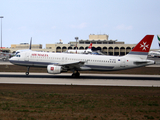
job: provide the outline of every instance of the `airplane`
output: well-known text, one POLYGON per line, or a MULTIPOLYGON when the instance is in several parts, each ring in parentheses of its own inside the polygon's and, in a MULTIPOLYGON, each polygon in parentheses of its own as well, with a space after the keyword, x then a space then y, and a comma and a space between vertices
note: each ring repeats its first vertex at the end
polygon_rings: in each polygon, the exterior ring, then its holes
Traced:
MULTIPOLYGON (((157 51, 150 51, 148 54, 149 57, 160 57, 160 50, 155 50, 157 51)), ((160 49, 160 35, 157 35, 159 47, 160 49)))
POLYGON ((88 48, 87 50, 68 50, 64 52, 67 53, 72 53, 81 54, 85 54, 92 53, 92 49, 91 51, 92 47, 92 43, 91 43, 88 48))
POLYGON ((150 57, 160 57, 160 50, 155 50, 157 51, 150 51, 148 55, 150 57))
POLYGON ((81 54, 76 54, 58 53, 38 52, 32 50, 20 52, 13 57, 8 60, 13 64, 17 65, 26 66, 27 70, 26 75, 29 75, 29 68, 32 67, 44 67, 46 68, 48 73, 51 74, 59 74, 63 72, 71 71, 73 72, 72 77, 79 77, 80 75, 79 71, 108 71, 121 70, 139 67, 149 65, 155 64, 156 63, 152 60, 148 60, 147 57, 149 51, 151 46, 154 35, 146 35, 127 55, 123 56, 109 56, 101 55, 81 54))
POLYGON ((7 60, 10 56, 8 53, 0 52, 0 57, 3 61, 7 60))
POLYGON ((0 59, 2 59, 4 61, 8 60, 10 58, 15 55, 13 53, 1 52, 0 53, 0 59))

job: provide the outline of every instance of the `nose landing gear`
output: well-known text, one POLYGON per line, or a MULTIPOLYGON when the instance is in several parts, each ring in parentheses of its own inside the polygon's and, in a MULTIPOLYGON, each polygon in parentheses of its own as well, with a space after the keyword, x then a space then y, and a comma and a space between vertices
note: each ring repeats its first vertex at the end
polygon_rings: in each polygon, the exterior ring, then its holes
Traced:
POLYGON ((27 67, 27 70, 26 75, 28 76, 29 75, 29 71, 30 67, 27 67))

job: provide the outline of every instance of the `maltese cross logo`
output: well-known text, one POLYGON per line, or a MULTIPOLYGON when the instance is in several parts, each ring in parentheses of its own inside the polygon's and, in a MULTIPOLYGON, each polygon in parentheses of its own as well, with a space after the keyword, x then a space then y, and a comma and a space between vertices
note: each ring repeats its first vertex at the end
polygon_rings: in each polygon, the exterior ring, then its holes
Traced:
POLYGON ((147 46, 146 43, 148 42, 142 42, 144 43, 139 45, 141 45, 140 48, 144 48, 141 50, 146 50, 146 48, 149 48, 149 43, 147 46))

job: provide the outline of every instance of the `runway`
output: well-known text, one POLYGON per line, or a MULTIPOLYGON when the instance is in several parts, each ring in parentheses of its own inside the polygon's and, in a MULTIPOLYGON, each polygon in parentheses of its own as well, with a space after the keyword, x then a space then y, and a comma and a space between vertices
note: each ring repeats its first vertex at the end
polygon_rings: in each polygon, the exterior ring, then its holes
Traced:
POLYGON ((4 83, 11 84, 40 84, 59 85, 85 85, 104 86, 137 86, 156 87, 160 87, 160 75, 131 75, 113 74, 80 74, 82 75, 78 78, 73 78, 72 79, 71 74, 59 74, 55 75, 44 73, 31 73, 29 74, 31 75, 27 76, 23 73, 13 73, 7 72, 9 73, 2 73, 1 71, 0 76, 0 84, 4 83))
MULTIPOLYGON (((24 74, 26 73, 16 73, 12 72, 4 73, 6 72, 1 72, 0 75, 0 85, 1 83, 18 84, 39 84, 66 85, 86 85, 113 86, 137 86, 160 87, 160 75, 133 75, 115 74, 81 74, 79 78, 73 78, 72 79, 71 74, 56 74, 56 75, 45 73, 30 73, 29 77, 24 74)), ((155 65, 146 66, 149 67, 160 67, 160 58, 149 58, 149 59, 157 61, 155 65)), ((0 60, 0 65, 13 65, 8 61, 4 61, 0 60)))

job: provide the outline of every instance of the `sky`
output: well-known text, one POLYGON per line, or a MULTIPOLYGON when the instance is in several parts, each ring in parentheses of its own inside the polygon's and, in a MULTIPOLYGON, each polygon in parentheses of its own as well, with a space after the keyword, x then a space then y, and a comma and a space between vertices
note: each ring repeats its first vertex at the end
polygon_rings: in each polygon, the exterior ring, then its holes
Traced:
POLYGON ((160 6, 160 0, 0 0, 0 16, 3 16, 2 21, 2 47, 11 47, 11 44, 29 43, 32 36, 32 44, 42 44, 44 49, 46 46, 46 44, 53 44, 57 43, 61 39, 65 45, 71 41, 75 41, 75 37, 79 37, 79 39, 88 40, 90 34, 105 34, 109 35, 109 40, 114 40, 123 41, 127 44, 136 44, 147 34, 151 34, 155 35, 152 44, 151 49, 158 49, 158 43, 157 34, 160 34, 160 6))

